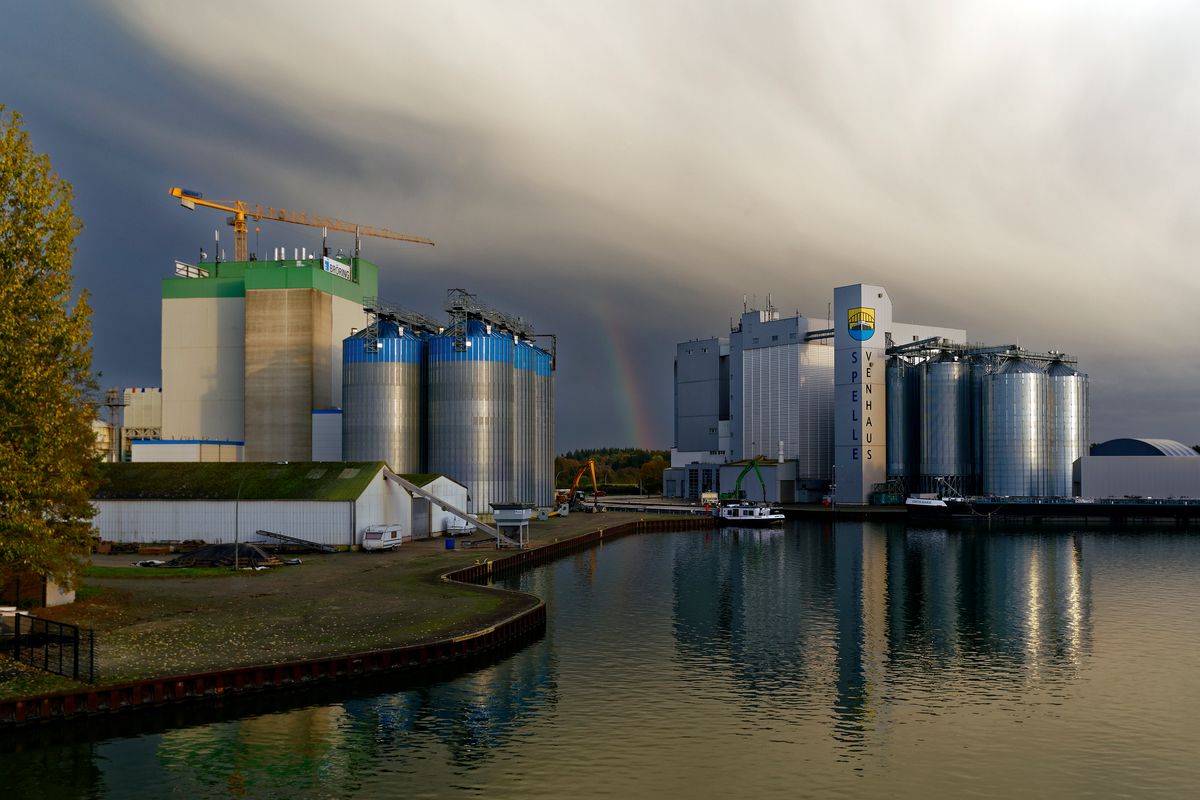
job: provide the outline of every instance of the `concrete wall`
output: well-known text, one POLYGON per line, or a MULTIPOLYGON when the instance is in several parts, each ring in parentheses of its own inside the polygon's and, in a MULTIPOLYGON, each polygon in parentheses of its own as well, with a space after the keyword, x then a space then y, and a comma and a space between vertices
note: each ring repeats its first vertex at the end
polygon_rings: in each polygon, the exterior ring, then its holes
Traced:
POLYGON ((331 299, 331 327, 327 344, 330 355, 330 368, 328 373, 330 408, 342 408, 342 340, 351 335, 351 330, 360 330, 367 326, 367 317, 363 311, 361 302, 356 302, 334 295, 331 299))
POLYGON ((246 456, 249 461, 301 461, 313 458, 312 410, 340 408, 342 388, 341 342, 353 328, 363 328, 367 322, 360 303, 309 288, 246 289, 245 310, 245 425, 246 456))
POLYGON ((321 462, 342 460, 342 415, 340 410, 314 410, 311 415, 312 425, 312 451, 311 460, 321 462))
POLYGON ((728 360, 722 361, 722 353, 728 353, 728 340, 713 338, 677 344, 674 381, 675 427, 675 448, 686 451, 716 451, 720 449, 720 419, 728 417, 728 360))
POLYGON ((226 442, 182 441, 163 441, 135 441, 131 446, 131 460, 138 463, 165 462, 236 462, 242 460, 243 448, 240 443, 226 442))
MULTIPOLYGON (((764 498, 763 487, 753 470, 743 478, 741 488, 745 495, 745 499, 752 501, 764 501, 774 503, 791 503, 795 501, 795 488, 797 473, 797 463, 793 461, 786 461, 782 464, 776 463, 760 463, 758 466, 766 486, 766 494, 764 498)), ((720 467, 720 484, 721 492, 734 492, 738 475, 746 466, 733 464, 720 467)))
POLYGON ((202 298, 169 298, 162 301, 161 365, 162 369, 162 436, 166 439, 201 439, 242 441, 243 437, 244 345, 244 303, 242 297, 206 297, 202 298))
POLYGON ((246 460, 251 461, 307 461, 311 456, 311 411, 315 408, 329 408, 331 398, 329 380, 314 381, 314 377, 330 369, 329 349, 320 347, 322 329, 327 339, 331 328, 331 296, 309 288, 247 290, 245 300, 245 422, 246 460))
POLYGON ((1128 496, 1163 498, 1181 497, 1200 498, 1200 457, 1142 456, 1085 456, 1078 459, 1080 496, 1084 498, 1120 498, 1128 496))

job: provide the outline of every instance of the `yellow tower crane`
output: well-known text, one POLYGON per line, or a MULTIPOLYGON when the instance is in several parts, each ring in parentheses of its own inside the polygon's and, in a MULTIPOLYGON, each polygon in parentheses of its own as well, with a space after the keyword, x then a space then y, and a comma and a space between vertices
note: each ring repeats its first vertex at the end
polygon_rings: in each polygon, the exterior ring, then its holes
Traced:
POLYGON ((247 234, 247 219, 277 221, 322 228, 328 230, 355 233, 355 250, 357 255, 360 236, 368 236, 434 246, 434 241, 425 238, 398 233, 387 229, 360 225, 335 218, 323 217, 234 200, 216 202, 204 199, 200 193, 178 187, 171 187, 168 194, 179 199, 182 206, 190 210, 198 206, 224 211, 234 215, 230 221, 235 233, 235 261, 248 261, 247 234))

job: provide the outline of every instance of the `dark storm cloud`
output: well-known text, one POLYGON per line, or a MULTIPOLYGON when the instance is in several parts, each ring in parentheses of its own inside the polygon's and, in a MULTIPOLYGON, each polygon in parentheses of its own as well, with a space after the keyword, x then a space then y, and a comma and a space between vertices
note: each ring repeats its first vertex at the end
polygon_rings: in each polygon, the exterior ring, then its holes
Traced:
MULTIPOLYGON (((91 4, 22 8, 26 33, 4 32, 5 98, 25 111, 38 142, 75 182, 89 230, 80 246, 79 279, 96 291, 98 364, 117 382, 157 382, 157 282, 175 256, 191 257, 221 219, 181 212, 163 194, 171 183, 428 235, 440 244, 432 250, 372 242, 370 254, 386 266, 385 292, 405 305, 436 311, 446 287, 462 285, 560 335, 559 432, 563 447, 629 440, 649 416, 659 445, 669 444, 673 342, 722 332, 746 292, 822 316, 834 285, 867 280, 889 287, 899 319, 967 328, 972 339, 1073 351, 1093 377, 1094 438, 1152 433, 1200 442, 1191 398, 1200 376, 1189 358, 1199 277, 1189 266, 1200 231, 1200 190, 1187 172, 1200 141, 1199 10, 1186 3, 973 2, 889 3, 512 3, 298 4, 208 4, 129 0, 98 11, 91 4)), ((307 231, 264 230, 263 246, 308 244, 307 231)))

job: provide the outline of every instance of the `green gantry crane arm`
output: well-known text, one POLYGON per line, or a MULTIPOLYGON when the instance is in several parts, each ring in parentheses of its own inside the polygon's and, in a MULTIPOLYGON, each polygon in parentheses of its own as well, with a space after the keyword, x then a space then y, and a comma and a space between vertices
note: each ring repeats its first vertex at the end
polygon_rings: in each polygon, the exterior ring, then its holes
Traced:
POLYGON ((767 495, 767 489, 764 477, 758 467, 757 461, 757 457, 752 459, 743 469, 736 479, 734 491, 729 493, 723 493, 719 496, 724 499, 742 499, 742 492, 741 488, 743 480, 749 472, 753 470, 759 481, 763 492, 762 496, 765 502, 767 495))

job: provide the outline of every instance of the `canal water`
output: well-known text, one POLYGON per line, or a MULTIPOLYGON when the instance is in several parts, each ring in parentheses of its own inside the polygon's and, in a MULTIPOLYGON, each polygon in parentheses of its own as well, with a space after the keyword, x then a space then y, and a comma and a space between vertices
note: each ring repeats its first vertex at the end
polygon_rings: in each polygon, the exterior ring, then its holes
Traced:
POLYGON ((524 797, 1155 797, 1193 796, 1200 783, 1200 534, 1168 530, 952 531, 877 524, 793 522, 777 531, 726 530, 634 535, 530 571, 512 584, 547 598, 550 612, 546 637, 495 664, 452 679, 390 692, 116 738, 46 737, 23 752, 0 752, 0 775, 12 797, 524 797))

